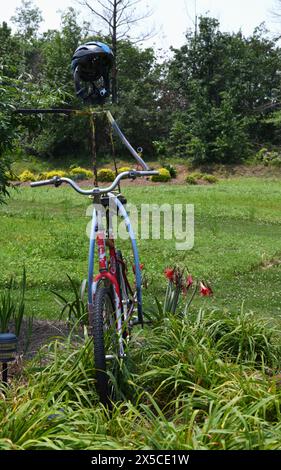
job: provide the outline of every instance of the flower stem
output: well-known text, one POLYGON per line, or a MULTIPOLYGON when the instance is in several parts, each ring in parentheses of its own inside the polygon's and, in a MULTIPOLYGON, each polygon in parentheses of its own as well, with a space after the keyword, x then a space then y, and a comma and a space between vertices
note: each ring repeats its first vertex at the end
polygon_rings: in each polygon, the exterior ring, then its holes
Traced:
POLYGON ((189 302, 186 303, 186 306, 184 312, 184 317, 188 312, 189 308, 194 298, 197 291, 198 283, 198 281, 196 281, 195 287, 191 297, 189 301, 189 302))

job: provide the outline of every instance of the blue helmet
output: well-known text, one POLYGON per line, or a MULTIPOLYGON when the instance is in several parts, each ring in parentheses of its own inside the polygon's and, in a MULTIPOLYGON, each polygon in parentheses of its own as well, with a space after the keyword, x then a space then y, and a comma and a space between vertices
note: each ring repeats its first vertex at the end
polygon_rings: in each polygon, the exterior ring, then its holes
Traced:
POLYGON ((110 82, 109 75, 114 59, 113 53, 109 46, 100 42, 92 41, 80 46, 76 49, 72 58, 71 66, 74 77, 76 92, 77 96, 81 97, 85 101, 92 104, 102 104, 110 93, 110 82), (83 88, 80 81, 86 82, 83 88))

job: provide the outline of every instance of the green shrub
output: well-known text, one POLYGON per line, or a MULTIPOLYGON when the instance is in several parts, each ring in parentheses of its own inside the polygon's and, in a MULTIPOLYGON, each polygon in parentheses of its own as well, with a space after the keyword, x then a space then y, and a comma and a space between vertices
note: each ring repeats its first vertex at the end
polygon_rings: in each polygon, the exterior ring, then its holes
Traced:
POLYGON ((10 331, 11 324, 13 324, 15 333, 18 337, 20 333, 25 310, 25 303, 26 281, 26 272, 24 267, 21 282, 18 284, 14 278, 15 277, 11 277, 8 283, 7 287, 3 292, 0 297, 0 333, 5 333, 10 331))
POLYGON ((165 168, 161 168, 157 171, 159 171, 159 174, 151 177, 151 181, 156 182, 166 182, 170 181, 171 177, 170 172, 165 168))
POLYGON ((131 168, 129 167, 122 167, 118 169, 118 174, 122 173, 123 172, 131 171, 131 168))
POLYGON ((17 181, 19 180, 19 176, 18 176, 11 170, 5 172, 5 178, 9 181, 17 181))
POLYGON ((202 316, 201 321, 204 330, 216 345, 216 348, 233 360, 245 363, 250 362, 255 363, 255 366, 262 365, 266 365, 270 366, 278 364, 280 360, 280 347, 276 338, 278 330, 272 324, 272 319, 262 318, 258 318, 251 312, 242 312, 237 314, 233 314, 216 310, 208 314, 202 316))
POLYGON ((38 176, 37 174, 37 179, 38 181, 42 181, 47 179, 47 172, 41 172, 38 176))
POLYGON ((271 166, 269 165, 276 166, 281 166, 281 154, 277 151, 273 151, 275 150, 270 151, 266 148, 262 148, 256 155, 256 161, 261 163, 265 165, 266 166, 271 166))
POLYGON ((73 167, 70 172, 70 176, 75 179, 89 179, 93 178, 93 171, 80 167, 73 167))
POLYGON ((194 172, 189 175, 191 176, 197 180, 203 179, 204 175, 203 173, 199 172, 194 172))
POLYGON ((114 181, 115 177, 115 172, 110 169, 102 169, 98 171, 97 175, 100 182, 110 182, 114 181))
POLYGON ((176 178, 177 176, 177 171, 175 167, 169 164, 164 164, 163 167, 164 168, 168 170, 172 179, 176 178))
POLYGON ((214 184, 218 182, 218 178, 213 175, 207 174, 205 175, 203 175, 202 179, 207 182, 211 184, 214 184))
POLYGON ((186 151, 188 155, 192 162, 196 163, 197 162, 204 162, 206 159, 206 154, 207 148, 206 144, 197 137, 192 137, 190 141, 187 143, 186 147, 186 151))
POLYGON ((188 175, 185 180, 187 184, 192 185, 196 185, 198 184, 196 178, 194 176, 190 175, 188 175))
POLYGON ((167 152, 167 142, 163 141, 165 140, 161 140, 159 141, 156 140, 152 142, 153 148, 154 148, 157 155, 158 156, 165 156, 167 152))
POLYGON ((51 170, 53 171, 46 172, 46 179, 50 179, 56 176, 61 177, 67 177, 68 175, 68 173, 62 170, 51 170))
POLYGON ((259 150, 256 154, 255 159, 260 162, 263 162, 264 156, 268 153, 268 149, 267 148, 263 148, 259 150))
POLYGON ((28 170, 26 170, 19 175, 19 180, 22 182, 34 181, 36 180, 36 176, 31 172, 28 170))

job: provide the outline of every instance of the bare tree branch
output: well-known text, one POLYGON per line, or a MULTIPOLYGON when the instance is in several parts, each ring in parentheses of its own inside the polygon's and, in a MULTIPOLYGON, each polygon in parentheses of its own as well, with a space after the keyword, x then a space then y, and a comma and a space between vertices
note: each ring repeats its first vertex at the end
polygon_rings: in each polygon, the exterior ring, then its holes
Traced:
MULTIPOLYGON (((102 0, 96 0, 101 6, 103 8, 111 13, 112 11, 112 6, 108 6, 104 4, 103 4, 102 0)), ((109 2, 110 4, 112 3, 110 2, 109 2)))
POLYGON ((85 7, 86 6, 90 9, 92 13, 96 15, 108 24, 109 24, 109 20, 102 14, 96 10, 86 1, 84 3, 85 7))
POLYGON ((114 23, 119 29, 125 27, 127 31, 127 25, 132 25, 137 23, 152 16, 154 10, 150 9, 142 14, 136 15, 135 11, 135 7, 143 1, 141 0, 94 0, 101 8, 94 7, 93 1, 85 0, 77 0, 80 5, 86 7, 90 10, 92 14, 97 16, 100 20, 106 23, 107 27, 113 28, 114 23))
POLYGON ((272 17, 274 18, 279 22, 281 19, 281 0, 275 0, 275 5, 270 11, 272 17))

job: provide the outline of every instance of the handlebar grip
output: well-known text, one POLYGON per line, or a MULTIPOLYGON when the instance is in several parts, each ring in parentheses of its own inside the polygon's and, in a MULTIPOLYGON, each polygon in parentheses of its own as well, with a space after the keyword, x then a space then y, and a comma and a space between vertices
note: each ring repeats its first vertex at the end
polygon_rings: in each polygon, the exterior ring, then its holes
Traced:
POLYGON ((30 183, 30 186, 33 187, 45 186, 48 185, 53 184, 55 183, 55 179, 52 178, 52 179, 40 181, 38 181, 30 183))

